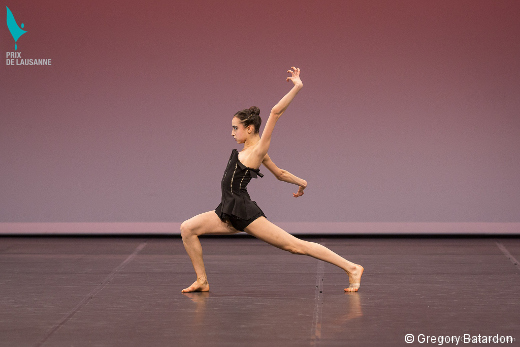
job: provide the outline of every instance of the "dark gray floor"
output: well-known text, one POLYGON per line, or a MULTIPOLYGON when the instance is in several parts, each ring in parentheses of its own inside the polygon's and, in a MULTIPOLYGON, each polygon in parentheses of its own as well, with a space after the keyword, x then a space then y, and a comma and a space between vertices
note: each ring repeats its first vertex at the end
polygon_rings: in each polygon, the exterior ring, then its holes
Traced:
POLYGON ((252 238, 201 238, 211 289, 209 294, 181 294, 180 290, 194 281, 193 269, 179 238, 71 238, 0 237, 0 346, 360 346, 457 345, 452 341, 431 341, 432 337, 460 336, 459 346, 475 345, 463 341, 465 335, 477 338, 485 336, 511 337, 515 339, 510 345, 520 345, 520 265, 513 262, 520 257, 520 238, 311 238, 366 268, 359 293, 343 293, 348 277, 337 268, 309 257, 292 255, 252 238), (405 334, 413 334, 414 344, 405 344, 405 334), (429 342, 420 342, 428 336, 429 342))

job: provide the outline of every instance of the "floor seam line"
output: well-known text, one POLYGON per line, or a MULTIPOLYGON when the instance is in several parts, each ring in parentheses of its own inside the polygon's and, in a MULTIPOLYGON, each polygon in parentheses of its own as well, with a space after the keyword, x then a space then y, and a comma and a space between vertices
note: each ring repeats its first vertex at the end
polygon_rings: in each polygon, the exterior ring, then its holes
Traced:
POLYGON ((136 257, 139 252, 146 246, 147 242, 145 241, 136 248, 132 254, 131 254, 120 264, 96 287, 83 298, 63 319, 50 330, 42 340, 35 345, 35 347, 40 347, 60 328, 69 320, 72 318, 79 309, 85 305, 98 293, 105 287, 107 286, 117 273, 136 257))
POLYGON ((516 269, 520 271, 520 264, 518 260, 509 252, 503 244, 499 242, 495 242, 498 247, 502 252, 513 264, 516 268, 516 269))
POLYGON ((316 278, 315 297, 315 303, 313 315, 313 320, 311 330, 311 337, 310 346, 318 346, 321 335, 321 320, 322 316, 323 300, 324 300, 323 295, 324 269, 324 262, 318 259, 317 268, 316 278))

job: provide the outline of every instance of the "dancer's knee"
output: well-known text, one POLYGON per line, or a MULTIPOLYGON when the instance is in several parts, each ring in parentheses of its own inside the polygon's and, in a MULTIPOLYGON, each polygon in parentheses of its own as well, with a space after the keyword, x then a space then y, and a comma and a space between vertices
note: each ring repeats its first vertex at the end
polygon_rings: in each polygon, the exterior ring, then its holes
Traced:
POLYGON ((192 227, 191 229, 189 221, 186 220, 181 224, 180 229, 182 239, 185 239, 193 234, 192 231, 192 227))

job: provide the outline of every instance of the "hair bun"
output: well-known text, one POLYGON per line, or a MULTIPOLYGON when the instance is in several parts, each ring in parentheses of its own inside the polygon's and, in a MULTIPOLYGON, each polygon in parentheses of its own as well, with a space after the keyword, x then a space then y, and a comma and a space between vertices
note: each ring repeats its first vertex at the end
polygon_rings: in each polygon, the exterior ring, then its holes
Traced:
POLYGON ((259 108, 255 106, 251 106, 249 109, 250 113, 253 114, 258 115, 260 114, 260 110, 259 108))
POLYGON ((259 108, 255 106, 251 106, 250 108, 241 110, 236 113, 235 113, 234 117, 238 117, 238 118, 245 128, 246 127, 253 125, 256 133, 258 134, 261 123, 260 110, 259 108))

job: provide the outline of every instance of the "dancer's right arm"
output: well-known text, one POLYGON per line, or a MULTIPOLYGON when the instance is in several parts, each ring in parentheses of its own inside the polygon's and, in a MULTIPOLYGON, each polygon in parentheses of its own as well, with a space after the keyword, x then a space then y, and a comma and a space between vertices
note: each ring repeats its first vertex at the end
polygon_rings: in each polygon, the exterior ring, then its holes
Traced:
POLYGON ((300 69, 298 68, 292 67, 293 70, 287 70, 291 73, 291 77, 287 77, 287 81, 291 80, 294 84, 292 89, 272 108, 270 115, 267 121, 259 142, 258 143, 255 149, 256 154, 261 160, 266 155, 268 151, 273 130, 276 123, 281 116, 285 111, 293 99, 303 86, 303 84, 299 76, 300 74, 300 69))

